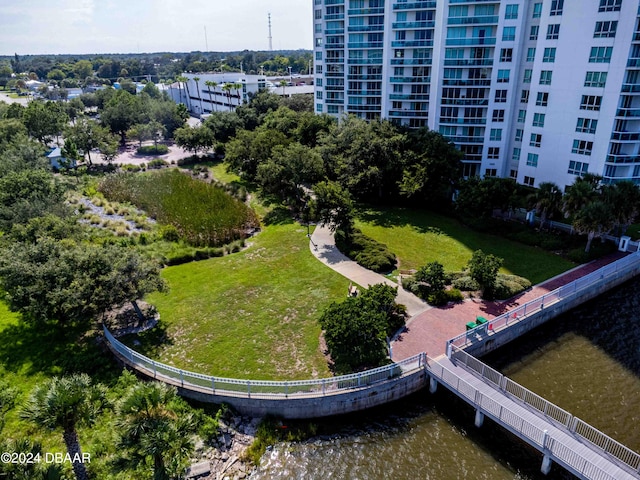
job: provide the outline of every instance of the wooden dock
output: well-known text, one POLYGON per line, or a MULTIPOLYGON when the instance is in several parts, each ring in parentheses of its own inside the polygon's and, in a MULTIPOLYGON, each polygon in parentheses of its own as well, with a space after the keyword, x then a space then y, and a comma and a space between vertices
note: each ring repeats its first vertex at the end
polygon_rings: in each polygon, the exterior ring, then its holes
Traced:
MULTIPOLYGON (((471 369, 456 363, 446 356, 442 356, 435 359, 429 358, 427 369, 431 379, 430 387, 433 392, 438 382, 467 402, 476 409, 476 425, 481 426, 484 416, 488 417, 541 452, 543 456, 542 472, 548 472, 552 460, 580 478, 600 480, 630 480, 640 478, 637 467, 632 467, 618 458, 623 452, 616 451, 615 456, 587 441, 577 433, 548 415, 536 409, 478 375, 471 369)), ((575 426, 577 420, 568 415, 567 423, 575 426)), ((632 451, 630 464, 636 461, 632 451)))

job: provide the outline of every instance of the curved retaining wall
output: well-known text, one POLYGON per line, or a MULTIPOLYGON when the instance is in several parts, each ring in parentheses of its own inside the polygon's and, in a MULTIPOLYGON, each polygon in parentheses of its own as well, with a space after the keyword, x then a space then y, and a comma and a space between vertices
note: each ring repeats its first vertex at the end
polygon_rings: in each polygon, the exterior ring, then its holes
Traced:
POLYGON ((397 400, 424 388, 428 381, 426 373, 426 355, 423 353, 397 363, 356 374, 315 380, 279 382, 245 380, 211 377, 170 367, 141 355, 120 342, 104 327, 104 332, 108 347, 122 363, 148 377, 176 386, 180 395, 203 402, 228 404, 241 413, 252 416, 274 415, 291 419, 312 418, 344 414, 373 407, 397 400))

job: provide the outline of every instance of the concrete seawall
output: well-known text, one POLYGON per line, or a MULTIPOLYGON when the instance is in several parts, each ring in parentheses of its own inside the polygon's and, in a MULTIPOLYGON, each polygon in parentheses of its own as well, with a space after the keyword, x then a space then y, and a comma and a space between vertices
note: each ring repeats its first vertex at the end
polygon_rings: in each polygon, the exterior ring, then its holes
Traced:
POLYGON ((230 405, 239 412, 246 415, 261 417, 267 415, 273 415, 289 419, 299 419, 323 417, 355 412, 395 401, 400 399, 424 388, 428 384, 427 373, 423 370, 404 375, 392 380, 355 390, 314 397, 292 395, 287 398, 261 398, 257 396, 252 398, 238 397, 225 394, 220 395, 178 387, 178 391, 180 395, 199 401, 211 403, 225 403, 230 405))

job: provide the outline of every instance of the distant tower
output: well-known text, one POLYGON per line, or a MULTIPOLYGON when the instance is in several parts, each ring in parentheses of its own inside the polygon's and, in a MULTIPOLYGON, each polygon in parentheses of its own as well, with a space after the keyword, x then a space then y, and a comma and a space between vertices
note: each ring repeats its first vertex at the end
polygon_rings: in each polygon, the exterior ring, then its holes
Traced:
POLYGON ((269 51, 273 51, 272 42, 271 21, 271 16, 269 12, 268 17, 268 22, 269 34, 268 38, 269 42, 269 51))

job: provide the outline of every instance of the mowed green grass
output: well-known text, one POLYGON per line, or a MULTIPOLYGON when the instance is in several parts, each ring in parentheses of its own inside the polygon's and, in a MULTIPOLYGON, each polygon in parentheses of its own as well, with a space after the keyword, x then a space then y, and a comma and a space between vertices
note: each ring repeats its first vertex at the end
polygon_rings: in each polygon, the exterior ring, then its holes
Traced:
POLYGON ((397 209, 369 209, 361 212, 355 225, 367 235, 387 245, 399 257, 399 268, 404 270, 415 269, 429 262, 438 261, 449 271, 458 271, 464 268, 475 250, 479 249, 505 259, 502 272, 522 276, 536 284, 572 268, 575 264, 555 254, 503 238, 474 231, 454 219, 432 212, 395 208, 397 209))
POLYGON ((148 295, 147 300, 158 308, 161 318, 161 327, 140 336, 142 344, 135 348, 157 360, 181 368, 205 374, 225 377, 263 379, 300 379, 331 376, 319 346, 320 327, 317 320, 323 308, 332 301, 342 300, 346 294, 348 281, 317 260, 310 252, 305 227, 290 222, 265 227, 263 231, 249 241, 250 245, 246 250, 227 256, 165 268, 162 273, 170 288, 168 293, 148 295))

